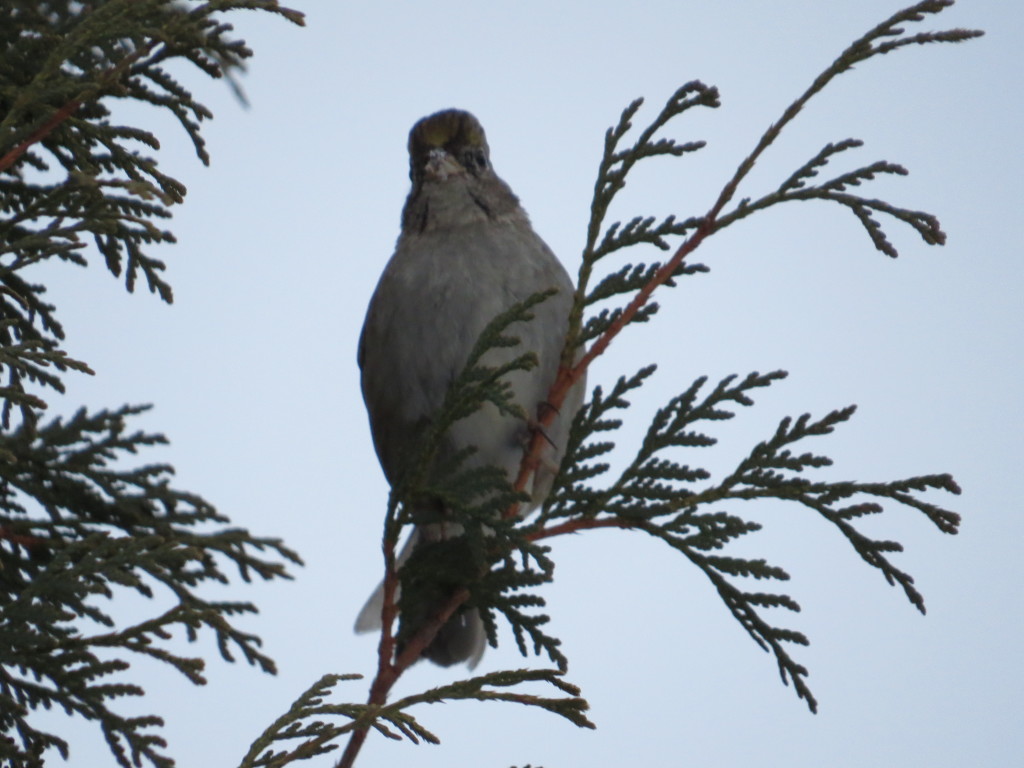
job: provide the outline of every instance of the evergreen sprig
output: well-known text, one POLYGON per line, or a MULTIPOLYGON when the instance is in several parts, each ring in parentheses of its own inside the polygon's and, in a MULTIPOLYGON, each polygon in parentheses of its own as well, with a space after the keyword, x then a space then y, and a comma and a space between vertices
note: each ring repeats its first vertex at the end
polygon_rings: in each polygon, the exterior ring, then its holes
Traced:
MULTIPOLYGON (((649 216, 635 216, 624 225, 617 221, 606 227, 604 223, 617 194, 625 187, 628 175, 641 160, 662 157, 679 157, 698 151, 707 144, 703 141, 679 142, 669 137, 655 138, 670 121, 697 107, 717 108, 720 104, 718 90, 696 80, 679 87, 651 123, 643 129, 630 148, 620 149, 620 144, 633 127, 633 120, 645 100, 638 98, 625 108, 617 124, 606 131, 603 156, 599 166, 573 310, 570 320, 570 337, 573 349, 605 334, 623 320, 624 308, 603 309, 583 322, 585 308, 620 295, 634 296, 652 283, 663 268, 663 263, 626 265, 603 277, 596 286, 590 288, 595 266, 603 259, 620 250, 646 244, 664 251, 671 249, 666 238, 684 236, 698 228, 701 218, 689 217, 679 222, 673 214, 659 220, 649 216)), ((660 281, 671 286, 675 277, 707 271, 704 265, 679 263, 660 281)), ((657 305, 652 302, 628 317, 623 324, 648 321, 657 311, 657 305)))
POLYGON ((530 706, 538 706, 561 716, 580 727, 595 728, 594 724, 584 714, 590 706, 580 696, 580 688, 562 680, 563 670, 555 669, 518 669, 493 672, 433 689, 398 700, 388 708, 398 711, 420 703, 437 703, 456 700, 503 701, 518 703, 530 706), (568 696, 547 697, 530 694, 519 694, 510 692, 505 689, 533 682, 546 683, 568 696))
POLYGON ((644 99, 637 99, 627 106, 616 125, 607 129, 603 154, 598 170, 570 329, 571 349, 595 340, 582 364, 584 369, 628 323, 647 322, 659 307, 649 298, 660 285, 673 286, 675 277, 707 271, 707 266, 684 261, 706 238, 757 211, 785 202, 822 199, 848 207, 865 229, 877 249, 894 258, 897 252, 876 216, 885 215, 910 225, 928 245, 941 245, 946 241, 936 216, 849 192, 881 174, 907 175, 905 168, 882 160, 839 175, 822 184, 806 186, 834 156, 863 144, 853 138, 826 146, 779 185, 777 189, 752 202, 749 197, 741 199, 731 211, 725 209, 757 161, 810 100, 835 78, 856 64, 912 44, 960 42, 982 35, 980 31, 959 29, 906 35, 902 24, 919 21, 952 5, 954 0, 926 0, 893 15, 850 45, 767 130, 724 187, 710 210, 704 216, 667 217, 659 222, 653 217, 636 216, 624 226, 619 222, 604 226, 616 194, 625 186, 628 173, 642 160, 662 156, 682 156, 704 148, 705 141, 678 142, 670 138, 656 138, 676 118, 696 107, 716 108, 720 104, 718 89, 694 80, 680 87, 628 148, 619 147, 630 131, 644 99), (669 251, 668 237, 686 237, 669 261, 625 266, 605 276, 593 289, 589 287, 599 261, 620 250, 647 243, 669 251), (624 306, 602 309, 584 322, 584 309, 618 295, 630 298, 624 306))
POLYGON ((359 727, 372 728, 385 737, 396 740, 406 739, 415 744, 422 742, 438 744, 441 740, 407 711, 414 705, 459 701, 500 701, 539 707, 558 715, 581 727, 594 728, 593 724, 585 715, 588 706, 577 687, 564 681, 560 670, 517 669, 494 672, 441 686, 379 705, 334 704, 325 702, 339 682, 362 679, 360 675, 325 675, 299 697, 286 714, 274 722, 254 743, 238 768, 275 768, 332 751, 338 747, 333 741, 359 727), (510 688, 531 683, 547 684, 563 695, 548 696, 512 692, 510 688), (328 721, 342 717, 345 721, 337 725, 328 721), (298 739, 303 741, 291 747, 285 745, 298 739))
POLYGON ((893 205, 886 202, 849 193, 846 189, 872 180, 879 174, 906 175, 907 171, 897 164, 880 161, 840 175, 827 182, 814 186, 805 186, 834 156, 862 145, 859 140, 849 139, 827 145, 783 182, 776 190, 753 201, 744 197, 730 212, 722 212, 761 155, 772 145, 786 125, 796 117, 810 99, 826 87, 834 78, 866 60, 912 45, 962 42, 983 35, 979 30, 958 29, 907 34, 903 24, 920 22, 952 6, 955 0, 924 0, 898 12, 857 39, 827 68, 814 80, 809 88, 785 110, 781 118, 770 126, 751 153, 741 164, 706 218, 708 235, 754 213, 783 202, 819 199, 832 201, 849 208, 864 227, 876 249, 894 258, 899 254, 873 214, 880 213, 904 222, 916 230, 928 245, 942 245, 946 239, 936 218, 930 214, 893 205))
POLYGON ((273 768, 286 765, 296 760, 306 759, 335 750, 338 745, 330 742, 342 735, 351 732, 360 718, 365 716, 368 707, 354 704, 325 704, 325 700, 339 683, 363 679, 361 674, 326 674, 295 700, 287 712, 272 723, 254 742, 240 764, 240 768, 273 768), (332 725, 325 720, 338 716, 344 717, 348 721, 340 725, 332 725), (297 739, 305 740, 289 749, 284 745, 297 739))
POLYGON ((881 174, 906 176, 908 172, 904 167, 885 161, 879 161, 852 171, 842 173, 827 181, 811 186, 805 186, 834 156, 844 151, 862 146, 863 142, 851 138, 835 144, 829 143, 821 151, 784 181, 777 190, 752 202, 748 199, 742 200, 735 211, 718 218, 719 229, 753 213, 783 202, 819 199, 831 201, 849 208, 864 227, 876 248, 894 259, 898 253, 872 212, 887 215, 912 227, 928 245, 944 244, 946 237, 936 217, 926 212, 904 209, 881 200, 863 197, 848 192, 848 188, 872 181, 881 174))
POLYGON ((695 485, 712 479, 709 471, 670 458, 680 448, 708 448, 718 442, 704 431, 693 428, 700 422, 732 419, 731 404, 752 406, 751 392, 786 377, 786 373, 750 374, 738 382, 734 376, 726 377, 706 395, 698 397, 707 380, 701 378, 657 412, 633 460, 614 480, 599 488, 593 482, 610 471, 609 464, 592 462, 614 449, 606 434, 621 426, 621 420, 608 418, 609 413, 629 407, 623 395, 638 388, 654 371, 651 365, 630 378, 621 377, 607 398, 598 387, 591 402, 580 413, 570 446, 570 466, 529 535, 536 540, 595 527, 618 527, 644 531, 680 551, 709 578, 733 615, 763 649, 774 652, 784 681, 792 680, 799 696, 815 711, 817 704, 805 682, 806 669, 794 661, 781 643, 808 644, 803 634, 770 624, 761 609, 779 607, 798 612, 798 603, 786 594, 744 591, 735 579, 789 580, 788 572, 759 558, 743 558, 713 554, 743 536, 760 530, 762 524, 706 507, 727 501, 771 498, 796 502, 815 510, 835 525, 864 560, 880 570, 890 584, 901 586, 912 603, 924 612, 923 597, 913 588, 913 579, 890 562, 885 554, 903 550, 897 542, 871 539, 853 525, 853 519, 884 511, 880 498, 920 510, 944 533, 957 533, 959 515, 912 495, 935 489, 957 494, 960 490, 949 475, 932 475, 885 483, 811 482, 803 473, 832 465, 830 458, 810 452, 797 454, 789 447, 801 440, 826 435, 852 415, 854 407, 836 410, 815 421, 808 415, 782 421, 772 437, 757 444, 729 475, 700 489, 695 485))
POLYGON ((10 2, 0 8, 0 450, 0 758, 3 765, 42 766, 53 750, 68 759, 72 748, 63 737, 36 726, 38 711, 55 708, 97 724, 118 766, 173 766, 157 714, 130 717, 120 713, 120 699, 144 695, 130 662, 139 656, 166 663, 195 684, 204 683, 204 658, 182 654, 182 641, 210 635, 224 660, 242 659, 266 672, 275 672, 274 661, 261 650, 259 637, 237 626, 237 620, 257 610, 249 601, 209 601, 206 587, 241 580, 290 578, 285 566, 301 560, 278 539, 257 537, 237 527, 199 495, 172 487, 172 466, 131 462, 134 456, 166 441, 162 435, 129 429, 146 406, 124 406, 39 422, 48 395, 64 392, 64 373, 93 371, 62 348, 65 331, 33 270, 44 261, 87 265, 94 247, 130 292, 140 278, 167 303, 173 299, 164 264, 149 249, 175 240, 162 224, 185 195, 184 185, 159 169, 153 154, 161 145, 154 133, 116 122, 115 100, 149 104, 170 111, 188 134, 201 161, 208 162, 200 128, 211 114, 167 68, 184 59, 211 77, 230 76, 252 53, 223 20, 223 14, 248 9, 268 11, 301 24, 302 16, 269 0, 218 1, 187 5, 171 0, 109 0, 89 3, 65 2, 10 2), (128 591, 152 601, 154 614, 141 620, 118 615, 111 603, 128 591))
POLYGON ((4 404, 4 424, 9 423, 10 408, 16 404, 27 417, 44 404, 41 398, 25 393, 25 381, 62 392, 58 377, 37 368, 70 366, 88 372, 87 366, 55 351, 65 333, 54 317, 54 307, 41 298, 46 288, 19 277, 27 266, 54 259, 85 266, 90 242, 100 253, 110 273, 123 277, 130 292, 140 278, 167 303, 174 299, 163 261, 148 252, 152 246, 174 242, 174 235, 161 224, 171 216, 171 207, 184 201, 185 185, 161 171, 151 153, 159 148, 159 139, 149 131, 117 124, 111 101, 122 100, 149 104, 171 112, 188 134, 202 163, 210 161, 199 128, 212 115, 167 69, 177 60, 184 59, 216 78, 241 67, 252 52, 232 35, 221 14, 246 8, 275 13, 301 25, 303 16, 270 0, 222 1, 186 6, 173 0, 114 0, 85 4, 67 1, 54 3, 7 2, 0 11, 0 211, 0 345, 9 350, 28 345, 39 358, 30 375, 13 363, 13 351, 0 360, 0 373, 11 396, 4 404))
POLYGON ((257 611, 250 602, 209 602, 196 591, 208 582, 227 583, 231 574, 223 566, 229 563, 241 578, 289 578, 282 561, 300 562, 299 557, 276 539, 256 538, 239 529, 209 527, 229 522, 201 497, 170 487, 171 468, 165 464, 124 468, 124 456, 167 441, 160 435, 126 432, 126 420, 145 409, 128 407, 91 414, 82 410, 66 421, 58 418, 34 430, 27 425, 0 438, 0 452, 15 459, 0 463, 0 505, 5 510, 0 549, 0 675, 0 720, 3 732, 22 734, 21 745, 2 740, 0 750, 28 765, 43 764, 36 757, 52 744, 65 754, 68 746, 30 726, 30 711, 55 706, 99 723, 120 765, 135 765, 143 758, 155 766, 173 764, 161 751, 164 741, 149 730, 163 725, 159 717, 125 718, 112 709, 113 699, 144 694, 136 684, 111 682, 127 673, 132 653, 168 663, 195 684, 203 684, 204 661, 174 652, 173 631, 180 627, 191 642, 203 631, 211 632, 224 659, 232 661, 236 652, 265 672, 275 672, 274 662, 259 650, 260 639, 233 626, 233 618, 257 611), (109 609, 109 603, 124 589, 174 605, 155 617, 126 627, 109 609), (119 652, 113 661, 103 649, 119 652))
POLYGON ((544 630, 551 617, 535 611, 544 607, 545 601, 539 595, 528 592, 552 581, 554 573, 554 562, 549 555, 549 548, 532 541, 524 528, 515 525, 515 521, 506 520, 502 527, 509 527, 504 537, 498 536, 499 545, 492 545, 491 551, 502 545, 508 550, 501 562, 490 569, 472 590, 473 600, 471 604, 479 605, 491 646, 497 647, 497 631, 494 614, 501 613, 510 626, 519 651, 523 656, 544 654, 564 673, 568 667, 568 660, 560 648, 562 642, 544 630))

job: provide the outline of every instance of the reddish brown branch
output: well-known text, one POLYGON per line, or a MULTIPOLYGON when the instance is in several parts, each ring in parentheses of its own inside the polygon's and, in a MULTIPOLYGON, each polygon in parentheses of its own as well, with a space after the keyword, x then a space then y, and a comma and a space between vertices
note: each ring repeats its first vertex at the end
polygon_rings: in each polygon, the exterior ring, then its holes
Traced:
POLYGON ((620 518, 603 518, 599 519, 587 518, 574 518, 560 524, 545 528, 528 535, 527 538, 532 541, 589 529, 606 528, 635 528, 640 524, 636 521, 620 518))
POLYGON ((88 99, 94 98, 111 84, 117 82, 130 66, 152 51, 160 41, 152 39, 148 44, 136 50, 115 65, 106 70, 99 78, 95 87, 87 89, 84 94, 72 99, 59 109, 42 125, 27 138, 0 158, 0 173, 6 170, 13 164, 34 144, 45 138, 59 125, 67 119, 88 99))
MULTIPOLYGON (((407 668, 417 661, 441 628, 455 612, 469 597, 469 590, 464 588, 457 591, 434 617, 420 628, 392 664, 391 657, 395 643, 390 631, 391 621, 386 622, 382 630, 382 636, 377 674, 372 683, 367 703, 370 708, 379 708, 385 704, 390 690, 407 668)), ((355 728, 335 768, 351 768, 366 739, 370 727, 369 723, 355 728)), ((392 621, 396 612, 394 594, 397 578, 392 567, 388 575, 393 577, 389 597, 387 578, 385 582, 384 613, 385 619, 390 611, 392 621)))
POLYGON ((383 669, 390 664, 393 656, 395 642, 393 632, 393 626, 397 611, 395 596, 397 589, 398 581, 394 550, 396 542, 385 539, 384 547, 385 563, 385 576, 382 588, 381 638, 378 649, 378 670, 383 669))
POLYGON ((82 100, 77 98, 70 101, 58 110, 41 126, 26 139, 6 153, 0 160, 0 172, 7 170, 13 164, 34 144, 42 140, 48 135, 61 123, 73 114, 81 106, 82 100))
MULTIPOLYGON (((604 352, 613 340, 648 301, 657 288, 670 280, 685 258, 697 248, 713 230, 718 215, 730 197, 736 186, 729 184, 695 232, 681 245, 673 255, 638 292, 623 311, 591 346, 574 366, 560 368, 554 384, 545 401, 551 405, 539 419, 539 429, 535 430, 531 440, 525 452, 514 486, 517 491, 523 491, 538 466, 545 441, 543 428, 549 426, 561 408, 568 393, 583 377, 591 363, 604 352)), ((520 505, 512 505, 504 516, 509 517, 518 515, 520 505)))
POLYGON ((712 230, 712 225, 719 210, 714 210, 707 215, 694 233, 685 241, 673 255, 637 293, 633 299, 623 311, 591 346, 570 373, 570 387, 581 378, 591 363, 604 352, 611 342, 636 315, 639 310, 647 303, 655 290, 670 279, 688 255, 696 249, 712 230))
POLYGON ((46 538, 30 535, 17 533, 11 528, 7 526, 0 526, 0 538, 9 541, 13 544, 20 546, 31 552, 42 550, 48 546, 48 542, 46 538))

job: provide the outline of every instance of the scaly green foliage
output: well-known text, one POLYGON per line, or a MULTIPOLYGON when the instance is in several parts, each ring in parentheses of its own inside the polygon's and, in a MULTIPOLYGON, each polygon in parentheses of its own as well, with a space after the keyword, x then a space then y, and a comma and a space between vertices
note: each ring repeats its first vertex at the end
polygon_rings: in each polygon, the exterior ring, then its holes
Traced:
POLYGON ((595 488, 595 481, 609 473, 609 464, 597 461, 616 446, 603 436, 618 429, 622 423, 615 412, 628 408, 627 394, 638 389, 656 368, 649 365, 631 378, 621 377, 606 397, 599 386, 576 422, 567 460, 568 466, 528 535, 538 539, 589 528, 616 527, 643 531, 679 551, 707 576, 732 614, 763 650, 774 653, 783 681, 792 681, 797 692, 814 712, 818 706, 805 680, 807 670, 790 656, 783 643, 808 645, 805 635, 770 623, 764 609, 777 607, 799 612, 799 604, 787 594, 748 591, 746 579, 788 581, 788 572, 763 560, 718 554, 737 539, 761 529, 761 524, 717 508, 724 502, 771 498, 800 503, 831 521, 865 561, 881 571, 890 584, 899 584, 913 604, 924 612, 923 598, 914 588, 912 578, 891 563, 885 553, 903 551, 899 543, 872 539, 852 525, 855 518, 884 511, 880 500, 917 508, 945 533, 956 533, 960 516, 912 495, 934 488, 956 494, 960 490, 949 475, 931 475, 875 484, 846 481, 813 482, 804 473, 833 464, 828 457, 808 452, 795 454, 789 445, 829 434, 854 413, 854 407, 836 410, 814 421, 807 413, 794 421, 786 417, 770 438, 757 444, 729 475, 714 483, 708 470, 678 461, 679 449, 714 447, 718 440, 696 427, 702 422, 714 422, 734 418, 730 405, 752 406, 751 392, 786 377, 786 372, 753 373, 738 381, 730 375, 701 398, 707 380, 701 377, 656 414, 632 461, 611 481, 595 488))
POLYGON ((130 292, 140 277, 166 302, 173 300, 163 264, 149 249, 175 240, 160 224, 185 196, 185 186, 160 170, 150 155, 160 143, 150 132, 113 123, 112 99, 130 100, 170 111, 189 135, 200 159, 208 161, 199 127, 211 114, 166 68, 176 60, 186 60, 214 78, 241 66, 250 53, 221 15, 243 9, 269 10, 301 24, 301 16, 268 0, 192 4, 152 0, 112 0, 108 2, 11 2, 0 7, 0 381, 0 732, 0 764, 39 767, 54 750, 67 759, 71 748, 63 737, 36 726, 36 711, 55 708, 97 724, 119 766, 171 766, 158 715, 126 716, 119 712, 118 698, 143 695, 129 663, 138 655, 168 664, 194 683, 204 684, 204 659, 182 655, 172 640, 210 634, 226 661, 239 656, 265 672, 274 672, 274 662, 260 650, 260 638, 235 626, 236 618, 257 611, 250 602, 210 601, 202 593, 212 581, 288 578, 285 562, 301 562, 282 542, 235 528, 202 497, 171 486, 172 467, 165 464, 129 465, 128 459, 166 438, 128 428, 145 406, 126 406, 40 422, 47 397, 64 392, 63 374, 92 371, 61 348, 65 333, 43 285, 31 281, 35 265, 51 260, 86 266, 93 248, 130 292), (155 614, 132 624, 110 609, 113 600, 130 592, 152 600, 155 614))
POLYGON ((300 759, 306 759, 335 750, 338 745, 332 742, 360 727, 372 727, 383 736, 396 740, 407 739, 415 744, 421 741, 437 745, 441 741, 406 711, 414 705, 464 700, 499 701, 540 707, 563 717, 581 727, 594 727, 583 713, 587 708, 578 688, 563 681, 559 670, 533 670, 523 669, 490 673, 407 696, 385 705, 327 704, 324 700, 339 682, 362 679, 360 675, 326 675, 300 696, 286 714, 273 723, 254 743, 238 768, 278 768, 300 759), (510 692, 509 688, 532 681, 546 683, 568 696, 551 697, 510 692), (339 725, 329 724, 324 719, 342 717, 346 721, 339 725))

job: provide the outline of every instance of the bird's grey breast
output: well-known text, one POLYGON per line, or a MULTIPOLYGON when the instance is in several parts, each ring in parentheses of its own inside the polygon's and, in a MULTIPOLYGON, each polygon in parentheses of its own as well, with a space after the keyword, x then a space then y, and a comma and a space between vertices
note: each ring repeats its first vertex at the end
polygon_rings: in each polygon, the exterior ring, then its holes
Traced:
MULTIPOLYGON (((522 217, 496 225, 462 226, 453 231, 403 234, 373 296, 361 342, 362 383, 378 453, 391 481, 421 424, 439 408, 450 385, 462 370, 481 333, 496 316, 537 293, 554 288, 560 292, 533 309, 534 321, 512 325, 507 332, 521 339, 518 347, 490 350, 483 363, 494 366, 530 350, 541 362, 531 373, 513 373, 509 380, 518 402, 531 417, 553 381, 567 325, 573 285, 559 262, 522 217)), ((455 431, 458 444, 470 439, 483 455, 489 452, 496 464, 512 462, 516 448, 511 430, 520 429, 492 409, 470 418, 455 431)))

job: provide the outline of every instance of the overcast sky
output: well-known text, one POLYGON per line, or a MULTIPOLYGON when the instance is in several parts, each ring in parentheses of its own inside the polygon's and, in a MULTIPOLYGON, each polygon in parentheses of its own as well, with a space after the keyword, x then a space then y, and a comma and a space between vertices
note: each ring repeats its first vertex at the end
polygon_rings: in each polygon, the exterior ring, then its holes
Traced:
MULTIPOLYGON (((917 47, 859 65, 811 103, 750 177, 741 197, 769 191, 827 142, 858 137, 866 147, 837 161, 845 171, 882 158, 904 164, 911 176, 879 182, 864 193, 937 214, 950 238, 945 248, 929 247, 909 228, 885 222, 901 258, 879 254, 850 212, 822 203, 786 206, 751 218, 705 243, 695 257, 712 268, 663 296, 655 323, 628 331, 591 374, 593 384, 659 361, 657 377, 638 395, 620 446, 624 457, 653 411, 697 377, 785 368, 791 375, 716 433, 722 444, 685 460, 723 472, 786 416, 859 404, 853 421, 811 447, 837 460, 825 477, 881 481, 949 470, 963 486, 963 496, 938 499, 964 514, 963 534, 949 538, 911 510, 891 509, 867 529, 907 546, 895 562, 914 575, 930 610, 923 618, 818 517, 782 504, 731 508, 766 525, 735 552, 766 557, 794 576, 786 587, 804 611, 780 622, 809 634, 813 645, 793 652, 806 665, 822 711, 812 716, 718 599, 707 580, 673 551, 638 534, 598 532, 553 542, 557 582, 543 593, 598 730, 586 732, 542 711, 501 704, 452 704, 414 712, 444 743, 417 747, 371 735, 358 766, 736 766, 1009 766, 1024 754, 1021 574, 1022 345, 1021 162, 1024 5, 1006 0, 963 0, 921 28, 982 27, 987 37, 964 44, 917 47)), ((257 54, 243 83, 252 106, 243 110, 222 84, 187 79, 217 116, 205 129, 213 167, 201 167, 174 126, 145 114, 165 144, 159 162, 190 189, 171 225, 180 242, 154 254, 166 259, 177 301, 169 308, 143 291, 129 297, 96 257, 89 271, 66 266, 45 275, 69 334, 67 350, 98 373, 72 379, 58 411, 153 401, 145 426, 168 434, 173 445, 143 458, 174 463, 178 486, 201 493, 240 526, 283 538, 308 561, 293 583, 231 587, 216 596, 258 602, 262 614, 244 622, 281 666, 277 678, 218 661, 208 641, 210 684, 200 689, 156 665, 136 664, 150 691, 140 711, 161 713, 180 766, 234 766, 260 731, 323 673, 372 672, 376 641, 351 634, 352 621, 381 574, 379 539, 387 488, 371 447, 354 354, 366 304, 393 246, 408 182, 405 145, 408 128, 422 115, 453 105, 474 112, 487 130, 495 168, 519 195, 539 232, 574 274, 605 130, 636 95, 648 100, 637 121, 649 120, 678 85, 695 78, 720 87, 723 107, 678 121, 670 135, 709 143, 697 156, 652 163, 635 176, 614 215, 703 213, 769 124, 847 44, 909 0, 808 0, 608 3, 574 2, 293 3, 308 14, 306 29, 250 13, 233 20, 257 54)), ((462 672, 419 664, 395 690, 407 694, 452 680, 462 672)), ((98 738, 83 727, 70 764, 111 765, 98 738)), ((478 671, 523 666, 508 633, 478 671)), ((364 701, 367 685, 347 683, 338 701, 364 701)))

